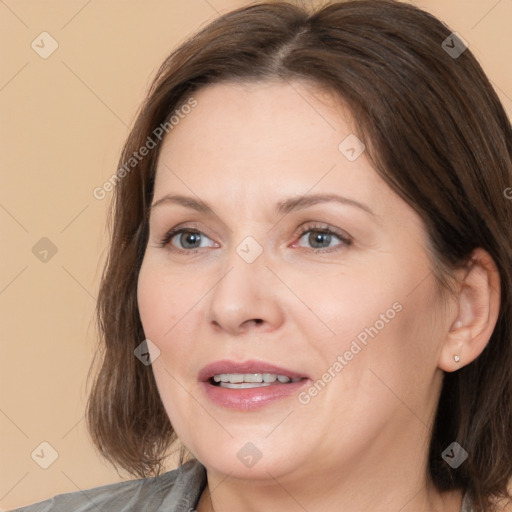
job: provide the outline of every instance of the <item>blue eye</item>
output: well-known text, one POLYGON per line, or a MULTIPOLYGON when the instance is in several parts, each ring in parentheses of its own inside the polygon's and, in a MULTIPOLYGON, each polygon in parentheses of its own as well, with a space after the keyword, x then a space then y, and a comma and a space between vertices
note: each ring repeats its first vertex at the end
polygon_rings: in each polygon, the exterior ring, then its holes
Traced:
POLYGON ((300 240, 307 236, 307 242, 315 249, 330 247, 332 242, 337 238, 336 236, 326 232, 310 230, 302 236, 300 240))
POLYGON ((178 250, 192 252, 200 248, 212 246, 216 246, 216 244, 203 234, 198 231, 185 228, 174 230, 172 230, 165 235, 161 241, 161 246, 163 247, 171 243, 172 246, 178 250), (208 245, 207 240, 212 243, 208 245))
POLYGON ((342 235, 341 233, 337 233, 327 227, 313 226, 305 226, 299 234, 299 246, 304 247, 300 244, 301 240, 310 245, 310 249, 321 251, 324 249, 328 249, 340 246, 341 245, 349 246, 351 244, 351 240, 346 236, 342 235))
MULTIPOLYGON (((302 228, 298 235, 298 244, 294 245, 303 248, 309 247, 312 251, 321 252, 331 252, 351 245, 352 241, 349 236, 335 231, 326 226, 309 225, 302 228)), ((161 240, 159 246, 164 247, 171 245, 171 250, 184 253, 193 253, 203 248, 210 247, 218 247, 220 246, 198 230, 187 227, 174 228, 165 234, 161 240)))

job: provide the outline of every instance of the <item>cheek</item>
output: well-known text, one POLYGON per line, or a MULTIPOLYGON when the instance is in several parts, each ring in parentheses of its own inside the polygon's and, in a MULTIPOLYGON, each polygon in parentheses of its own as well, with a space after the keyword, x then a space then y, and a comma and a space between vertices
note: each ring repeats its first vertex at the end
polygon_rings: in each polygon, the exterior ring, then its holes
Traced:
POLYGON ((148 258, 143 263, 140 271, 137 290, 139 313, 145 336, 157 346, 160 352, 158 358, 152 366, 159 387, 163 384, 167 394, 180 393, 179 382, 187 382, 197 377, 192 373, 193 363, 197 361, 201 347, 196 340, 200 339, 198 329, 204 322, 204 296, 207 290, 208 281, 196 273, 192 276, 185 272, 176 273, 148 258))
POLYGON ((337 383, 345 389, 370 388, 372 396, 375 392, 372 382, 374 377, 369 370, 376 369, 383 363, 386 368, 386 373, 395 374, 403 365, 405 356, 403 349, 409 327, 409 314, 394 288, 382 289, 376 295, 375 286, 366 288, 360 287, 352 289, 348 286, 343 294, 338 293, 336 304, 326 303, 323 313, 325 320, 334 333, 323 338, 313 347, 317 354, 319 364, 315 366, 323 372, 334 372, 344 376, 337 383))
POLYGON ((139 313, 146 337, 160 345, 166 340, 173 336, 178 325, 181 330, 186 326, 188 322, 180 323, 180 320, 190 313, 194 305, 200 298, 203 293, 199 286, 200 280, 195 280, 192 286, 183 274, 179 275, 170 273, 166 268, 154 263, 149 258, 144 260, 139 275, 137 292, 139 313))
POLYGON ((406 287, 402 281, 396 279, 388 269, 380 265, 377 272, 373 267, 349 268, 327 273, 317 278, 316 283, 308 276, 294 276, 294 293, 303 300, 304 305, 296 301, 294 308, 294 319, 299 322, 311 333, 316 330, 327 345, 337 350, 349 349, 350 342, 356 339, 362 344, 386 330, 401 313, 403 296, 402 289, 406 287), (305 311, 304 304, 308 308, 309 312, 305 311))
POLYGON ((137 294, 139 313, 146 338, 151 340, 158 348, 160 354, 153 362, 152 367, 160 397, 173 426, 179 434, 183 430, 187 429, 181 425, 186 425, 194 419, 186 416, 188 409, 179 405, 188 400, 188 392, 180 384, 183 380, 183 376, 177 374, 176 368, 186 368, 191 355, 187 349, 192 349, 191 345, 185 342, 189 337, 185 331, 187 323, 180 321, 190 310, 195 293, 185 286, 180 286, 179 281, 176 276, 170 277, 157 266, 146 259, 143 263, 139 274, 137 294))
POLYGON ((314 287, 301 280, 295 281, 295 290, 310 308, 312 314, 304 315, 300 321, 307 332, 307 339, 314 340, 313 332, 318 333, 312 347, 316 354, 319 371, 326 371, 338 361, 336 368, 345 374, 344 383, 350 387, 361 384, 362 374, 371 369, 382 371, 390 383, 404 384, 400 375, 410 375, 410 371, 429 380, 436 369, 436 351, 441 339, 439 324, 441 299, 438 294, 433 276, 424 279, 429 273, 428 260, 420 258, 415 262, 398 260, 395 255, 391 261, 381 260, 381 264, 358 271, 344 272, 319 281, 323 285, 314 287), (345 371, 350 365, 351 371, 345 371))
POLYGON ((165 288, 157 277, 157 273, 150 271, 145 271, 142 267, 138 283, 138 306, 141 320, 145 334, 149 338, 161 338, 171 326, 169 316, 166 323, 165 311, 172 311, 170 301, 172 301, 172 295, 167 293, 165 288))

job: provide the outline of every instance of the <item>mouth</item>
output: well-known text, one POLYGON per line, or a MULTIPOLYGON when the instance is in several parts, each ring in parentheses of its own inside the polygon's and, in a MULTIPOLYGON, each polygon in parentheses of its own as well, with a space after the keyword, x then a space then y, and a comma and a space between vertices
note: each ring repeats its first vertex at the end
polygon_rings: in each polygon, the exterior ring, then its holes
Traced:
POLYGON ((241 362, 226 360, 220 360, 206 366, 199 372, 198 379, 203 382, 209 382, 211 385, 235 389, 239 388, 241 389, 251 387, 262 387, 281 384, 286 384, 309 378, 308 376, 294 370, 288 369, 268 362, 252 360, 241 362), (251 386, 242 386, 248 384, 251 386))
POLYGON ((235 373, 233 374, 223 373, 221 374, 217 374, 210 378, 209 381, 211 385, 232 389, 242 389, 263 387, 298 382, 303 378, 293 378, 283 375, 272 373, 235 373))
POLYGON ((309 377, 296 371, 261 361, 251 361, 239 362, 223 360, 208 365, 201 370, 198 377, 207 398, 216 405, 233 409, 246 410, 255 409, 296 395, 307 383, 311 382, 309 377))

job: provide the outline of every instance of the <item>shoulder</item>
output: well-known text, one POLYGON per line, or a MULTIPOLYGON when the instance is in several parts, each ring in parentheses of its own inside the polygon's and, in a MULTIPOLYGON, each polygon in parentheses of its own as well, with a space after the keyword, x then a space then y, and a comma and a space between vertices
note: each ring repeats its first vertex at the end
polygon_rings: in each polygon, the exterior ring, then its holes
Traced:
POLYGON ((13 512, 86 512, 96 512, 100 510, 108 510, 114 512, 143 511, 152 512, 186 510, 194 508, 206 483, 206 472, 203 466, 195 459, 187 462, 175 470, 164 473, 159 476, 106 485, 90 489, 58 495, 50 499, 31 505, 10 511, 13 512))

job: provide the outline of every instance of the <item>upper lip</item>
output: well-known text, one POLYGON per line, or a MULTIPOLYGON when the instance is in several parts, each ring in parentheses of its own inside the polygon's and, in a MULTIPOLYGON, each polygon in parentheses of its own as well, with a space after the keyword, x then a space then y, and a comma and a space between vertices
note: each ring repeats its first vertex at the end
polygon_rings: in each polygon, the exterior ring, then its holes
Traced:
POLYGON ((251 360, 239 362, 228 360, 220 360, 204 366, 199 373, 199 381, 206 382, 215 375, 224 374, 232 374, 267 373, 287 376, 291 378, 308 378, 307 376, 298 372, 264 361, 251 360))

